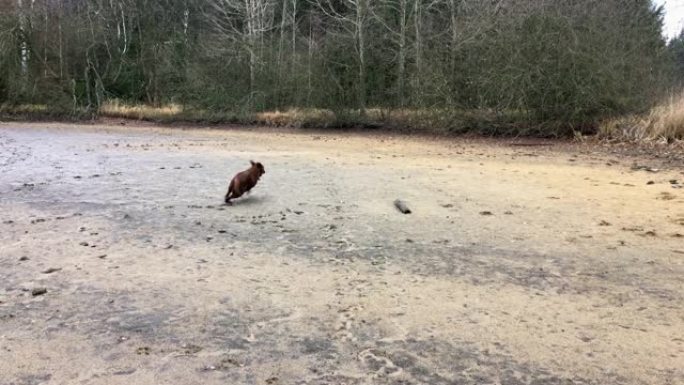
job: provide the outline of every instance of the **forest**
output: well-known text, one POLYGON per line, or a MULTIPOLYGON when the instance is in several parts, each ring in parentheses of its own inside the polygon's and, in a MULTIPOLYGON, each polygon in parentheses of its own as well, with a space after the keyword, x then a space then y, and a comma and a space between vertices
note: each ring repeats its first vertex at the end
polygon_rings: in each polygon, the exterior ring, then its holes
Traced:
MULTIPOLYGON (((399 128, 433 128, 451 132, 479 132, 489 134, 531 134, 549 136, 596 132, 608 125, 621 126, 627 117, 648 116, 666 99, 684 109, 680 92, 684 75, 684 34, 668 42, 662 35, 663 11, 649 0, 553 0, 549 1, 519 0, 115 0, 1 0, 0 9, 0 111, 23 111, 70 116, 117 115, 213 122, 230 121, 309 125, 379 124, 399 128)), ((670 127, 667 136, 682 137, 684 128, 670 127)))

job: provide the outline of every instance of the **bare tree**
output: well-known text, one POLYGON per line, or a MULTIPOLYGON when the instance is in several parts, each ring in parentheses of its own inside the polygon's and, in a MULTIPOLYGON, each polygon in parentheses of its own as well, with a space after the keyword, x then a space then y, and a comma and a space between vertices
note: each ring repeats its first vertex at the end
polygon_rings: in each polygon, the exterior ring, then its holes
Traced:
MULTIPOLYGON (((25 81, 28 74, 28 69, 30 57, 29 37, 28 37, 30 25, 29 13, 30 11, 26 9, 28 7, 24 4, 24 0, 17 0, 17 6, 19 22, 20 44, 20 65, 22 77, 23 77, 25 81)), ((32 3, 30 3, 31 7, 32 3)))
POLYGON ((361 115, 365 115, 367 92, 366 82, 367 66, 367 45, 368 45, 366 33, 372 18, 370 6, 370 0, 345 0, 341 3, 347 8, 343 10, 338 9, 330 0, 316 0, 319 8, 327 17, 334 21, 341 27, 341 31, 353 39, 355 48, 358 67, 357 101, 359 110, 361 115))
POLYGON ((380 0, 377 8, 373 10, 373 16, 377 21, 389 34, 389 38, 397 47, 397 86, 398 102, 400 107, 405 107, 405 102, 406 62, 409 48, 408 37, 411 15, 414 11, 414 6, 410 3, 417 3, 421 0, 380 0))
POLYGON ((211 0, 210 3, 212 12, 207 15, 209 20, 217 33, 227 41, 232 43, 242 50, 246 51, 249 57, 249 83, 250 95, 255 92, 256 78, 262 53, 265 33, 273 29, 274 19, 274 2, 270 0, 211 0))

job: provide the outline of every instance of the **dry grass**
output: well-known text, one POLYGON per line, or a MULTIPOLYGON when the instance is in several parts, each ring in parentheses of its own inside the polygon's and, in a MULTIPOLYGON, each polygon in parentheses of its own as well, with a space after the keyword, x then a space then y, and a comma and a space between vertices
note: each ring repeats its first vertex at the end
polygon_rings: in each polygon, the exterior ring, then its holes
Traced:
POLYGON ((672 96, 661 104, 653 108, 648 114, 640 115, 631 115, 614 119, 603 123, 600 128, 600 134, 605 137, 638 141, 644 141, 663 140, 668 141, 684 139, 684 91, 681 94, 672 96))
POLYGON ((256 123, 272 126, 307 127, 330 127, 334 125, 337 120, 336 114, 329 110, 321 109, 301 109, 296 108, 285 111, 261 112, 255 114, 254 119, 256 123))
MULTIPOLYGON (((477 134, 491 136, 534 136, 551 137, 566 136, 572 133, 572 127, 561 123, 534 124, 522 112, 508 111, 448 109, 398 109, 368 108, 363 115, 357 110, 334 111, 327 109, 303 108, 293 108, 282 111, 272 111, 253 113, 240 113, 189 108, 178 104, 169 104, 158 107, 141 104, 128 104, 114 99, 103 104, 95 114, 85 109, 60 109, 50 105, 38 104, 8 105, 0 103, 0 119, 15 120, 76 120, 85 118, 102 117, 150 121, 169 124, 174 123, 219 124, 231 123, 242 124, 256 124, 277 127, 316 128, 382 128, 405 133, 454 134, 477 134)), ((684 140, 684 91, 680 96, 670 98, 664 103, 652 109, 648 114, 623 116, 602 123, 599 132, 601 137, 622 141, 645 142, 684 140)))
MULTIPOLYGON (((178 104, 168 104, 157 107, 143 104, 130 104, 116 100, 111 100, 104 103, 98 110, 96 115, 102 117, 150 121, 163 123, 186 122, 205 124, 236 123, 243 124, 257 124, 278 127, 313 128, 377 128, 382 127, 401 132, 422 132, 443 134, 472 133, 479 133, 491 135, 539 134, 535 132, 523 132, 528 130, 522 122, 523 117, 509 112, 505 114, 484 110, 434 109, 398 109, 368 108, 363 115, 357 110, 332 111, 328 109, 306 108, 293 108, 282 111, 271 111, 252 113, 237 113, 188 108, 178 104)), ((10 114, 29 118, 39 116, 38 111, 51 112, 50 106, 42 105, 14 106, 10 114)))
POLYGON ((211 124, 226 123, 250 123, 249 118, 240 118, 236 114, 229 112, 219 112, 196 109, 190 109, 178 104, 167 104, 159 107, 137 104, 134 105, 126 104, 115 100, 106 102, 99 108, 98 115, 102 117, 115 118, 150 121, 164 123, 185 122, 211 124))
POLYGON ((99 109, 99 114, 106 117, 143 120, 165 121, 175 119, 182 115, 185 109, 181 106, 176 104, 171 104, 159 107, 154 107, 146 105, 129 105, 121 103, 118 101, 114 100, 105 102, 99 109))

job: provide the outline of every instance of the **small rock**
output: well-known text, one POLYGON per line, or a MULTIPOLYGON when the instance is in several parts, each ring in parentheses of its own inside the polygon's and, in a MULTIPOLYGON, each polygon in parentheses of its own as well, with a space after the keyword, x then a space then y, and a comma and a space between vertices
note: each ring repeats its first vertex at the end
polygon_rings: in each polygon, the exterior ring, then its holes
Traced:
POLYGON ((103 259, 104 259, 108 256, 105 254, 101 255, 100 255, 96 258, 103 259))
POLYGON ((599 226, 611 226, 611 223, 608 222, 604 220, 601 220, 599 224, 599 226))
POLYGON ((490 211, 482 211, 478 214, 485 216, 491 216, 494 214, 490 211))
POLYGON ((594 338, 587 336, 581 336, 580 339, 581 340, 586 343, 591 342, 594 338))
POLYGON ((670 193, 666 192, 661 192, 657 199, 662 200, 668 201, 673 200, 677 197, 676 196, 670 193))
POLYGON ((513 212, 509 211, 505 211, 504 214, 507 215, 513 215, 513 212))
POLYGON ((44 274, 50 274, 61 270, 61 268, 49 268, 41 272, 44 274))
POLYGON ((35 288, 31 290, 31 292, 32 296, 36 297, 37 296, 43 295, 47 293, 47 289, 43 287, 39 287, 41 288, 35 288))
POLYGON ((136 353, 139 355, 149 355, 151 351, 152 350, 148 347, 144 346, 145 347, 140 347, 136 349, 136 353))
POLYGON ((86 247, 89 246, 88 242, 80 242, 79 245, 82 246, 86 247))
POLYGON ((19 261, 28 261, 29 259, 27 256, 23 256, 19 258, 19 261))
POLYGON ((645 184, 650 185, 654 185, 655 183, 655 182, 651 180, 652 181, 649 181, 645 184))
POLYGON ((674 179, 670 180, 669 179, 669 183, 673 185, 675 185, 679 184, 678 180, 674 179))

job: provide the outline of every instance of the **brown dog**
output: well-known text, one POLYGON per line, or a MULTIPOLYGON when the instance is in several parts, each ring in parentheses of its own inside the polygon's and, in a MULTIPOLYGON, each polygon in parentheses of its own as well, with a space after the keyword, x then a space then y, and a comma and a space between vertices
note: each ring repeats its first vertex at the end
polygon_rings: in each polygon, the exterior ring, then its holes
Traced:
POLYGON ((231 204, 230 200, 237 198, 250 191, 257 183, 259 179, 265 172, 264 166, 260 162, 255 162, 250 160, 251 166, 250 168, 235 175, 229 185, 228 193, 225 196, 225 204, 231 204))

